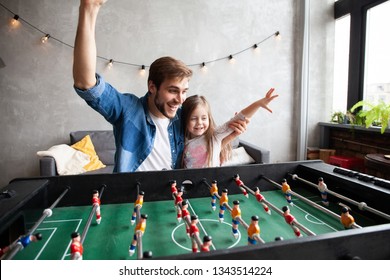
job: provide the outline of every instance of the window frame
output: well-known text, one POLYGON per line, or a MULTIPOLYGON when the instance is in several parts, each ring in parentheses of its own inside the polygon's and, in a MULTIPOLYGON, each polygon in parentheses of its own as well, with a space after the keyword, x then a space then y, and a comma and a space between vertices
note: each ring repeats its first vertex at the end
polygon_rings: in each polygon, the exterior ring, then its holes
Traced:
POLYGON ((365 54, 366 36, 367 10, 373 7, 381 4, 389 0, 340 0, 334 3, 334 16, 335 20, 349 14, 351 19, 350 26, 349 64, 348 77, 347 107, 346 110, 350 109, 354 104, 363 99, 364 83, 365 54))

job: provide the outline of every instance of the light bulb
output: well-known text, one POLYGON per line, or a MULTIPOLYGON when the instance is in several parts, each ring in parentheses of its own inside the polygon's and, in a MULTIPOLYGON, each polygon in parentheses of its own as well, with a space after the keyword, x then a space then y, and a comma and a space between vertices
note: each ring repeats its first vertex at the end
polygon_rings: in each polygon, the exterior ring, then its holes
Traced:
POLYGON ((11 19, 10 24, 10 25, 14 27, 18 27, 20 25, 19 16, 17 15, 13 15, 15 16, 11 19))
POLYGON ((46 43, 50 37, 50 36, 51 35, 47 34, 41 38, 41 42, 44 43, 46 43))
POLYGON ((113 59, 110 59, 107 65, 107 66, 110 70, 113 66, 113 61, 114 63, 113 59))

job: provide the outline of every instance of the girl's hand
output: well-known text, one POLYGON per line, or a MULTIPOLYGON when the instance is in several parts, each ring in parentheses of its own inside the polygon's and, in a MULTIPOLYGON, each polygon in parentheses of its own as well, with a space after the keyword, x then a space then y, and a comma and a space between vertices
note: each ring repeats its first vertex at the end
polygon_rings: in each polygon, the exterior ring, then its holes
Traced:
POLYGON ((273 88, 271 88, 266 94, 266 96, 262 99, 261 100, 261 107, 262 107, 272 113, 272 111, 268 106, 268 105, 271 101, 279 96, 280 95, 272 95, 275 89, 273 88))

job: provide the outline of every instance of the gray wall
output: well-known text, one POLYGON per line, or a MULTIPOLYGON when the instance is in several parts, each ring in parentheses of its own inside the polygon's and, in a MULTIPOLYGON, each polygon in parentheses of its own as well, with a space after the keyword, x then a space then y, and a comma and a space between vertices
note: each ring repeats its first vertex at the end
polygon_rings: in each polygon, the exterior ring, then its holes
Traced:
MULTIPOLYGON (((171 55, 191 64, 222 58, 251 46, 277 31, 281 32, 281 40, 269 39, 255 52, 251 49, 238 55, 234 64, 224 60, 208 64, 206 73, 197 66, 193 66, 194 76, 190 84, 190 94, 203 94, 210 100, 217 123, 223 123, 236 112, 256 99, 262 97, 270 87, 275 87, 280 96, 272 105, 273 115, 261 109, 253 118, 246 132, 241 138, 271 150, 271 162, 296 161, 297 131, 299 113, 297 105, 300 97, 300 71, 302 44, 303 0, 247 0, 235 1, 231 0, 195 1, 172 0, 158 1, 110 0, 101 10, 97 25, 98 56, 131 63, 148 65, 159 56, 171 55)), ((53 145, 68 142, 70 130, 110 129, 110 125, 99 115, 87 106, 73 91, 72 69, 73 49, 74 39, 78 15, 78 0, 0 0, 8 8, 33 25, 66 44, 51 39, 44 45, 40 43, 41 33, 24 23, 15 29, 9 26, 9 21, 14 15, 0 6, 0 56, 7 66, 0 69, 0 138, 0 187, 6 184, 14 177, 39 176, 37 151, 47 149, 53 145)), ((315 147, 319 141, 316 122, 328 120, 331 109, 333 70, 333 43, 334 39, 333 0, 312 1, 310 9, 310 84, 308 132, 308 144, 315 147)), ((137 67, 115 64, 111 70, 107 70, 105 60, 98 59, 97 71, 119 90, 141 96, 145 94, 147 74, 141 76, 137 67)))

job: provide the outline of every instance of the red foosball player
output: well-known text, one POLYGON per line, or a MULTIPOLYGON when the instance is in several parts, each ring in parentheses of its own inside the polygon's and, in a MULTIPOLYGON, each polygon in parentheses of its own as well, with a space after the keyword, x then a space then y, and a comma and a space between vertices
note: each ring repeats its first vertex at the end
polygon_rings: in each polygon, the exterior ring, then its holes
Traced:
POLYGON ((175 180, 171 180, 170 182, 171 188, 171 193, 174 199, 175 199, 177 192, 177 187, 176 187, 177 185, 175 180))
POLYGON ((198 250, 198 246, 196 240, 196 236, 199 236, 199 230, 197 226, 198 221, 198 217, 196 215, 192 215, 191 217, 190 232, 190 236, 192 239, 192 250, 195 254, 198 250))
POLYGON ((292 206, 293 206, 293 203, 291 197, 291 189, 286 179, 283 179, 282 182, 282 191, 285 195, 285 197, 288 203, 292 206))
POLYGON ((137 244, 137 234, 140 233, 142 237, 143 233, 144 234, 146 227, 146 221, 148 217, 147 214, 141 214, 140 217, 140 219, 138 223, 135 228, 133 239, 131 244, 129 248, 129 255, 132 256, 135 252, 135 251, 137 244))
POLYGON ((234 179, 236 183, 236 184, 241 190, 245 197, 246 195, 247 199, 249 196, 246 190, 243 186, 244 185, 243 181, 240 180, 240 177, 237 173, 234 177, 234 179))
POLYGON ((341 215, 340 220, 343 225, 345 229, 349 229, 352 228, 353 225, 355 225, 355 221, 353 217, 349 212, 349 209, 347 207, 343 207, 341 211, 342 212, 341 215))
POLYGON ((100 205, 100 201, 99 194, 98 190, 94 190, 92 194, 92 204, 94 208, 95 204, 97 206, 96 211, 96 220, 97 224, 100 224, 101 220, 100 205))
POLYGON ((321 176, 318 180, 318 189, 321 194, 322 201, 323 205, 328 206, 329 206, 329 202, 327 198, 327 186, 324 182, 323 178, 321 176))
POLYGON ((213 180, 211 186, 210 190, 211 200, 211 205, 213 210, 215 211, 216 209, 216 200, 218 192, 217 180, 213 180))
POLYGON ((234 200, 236 201, 233 201, 233 207, 231 212, 232 220, 232 232, 234 237, 237 238, 238 238, 238 227, 239 223, 238 218, 241 217, 241 210, 239 206, 241 206, 238 204, 240 204, 238 200, 234 200))
POLYGON ((203 244, 201 248, 201 250, 202 252, 206 252, 210 251, 210 247, 212 244, 212 237, 207 235, 205 236, 204 236, 203 240, 203 244))
POLYGON ((227 189, 223 189, 222 192, 219 203, 220 203, 219 220, 221 223, 224 219, 224 213, 226 209, 226 205, 228 202, 228 198, 227 193, 228 195, 228 191, 227 189))
POLYGON ((260 202, 262 204, 263 208, 267 214, 271 215, 271 211, 266 203, 264 202, 265 200, 264 196, 260 193, 260 189, 257 187, 256 186, 253 190, 255 194, 255 196, 258 202, 260 202))
POLYGON ((137 198, 134 204, 134 207, 132 216, 131 221, 131 225, 134 225, 136 221, 137 211, 137 209, 141 209, 143 205, 144 196, 144 192, 142 191, 141 190, 138 194, 137 198))
POLYGON ((81 237, 79 233, 77 232, 73 232, 71 235, 72 242, 70 247, 71 255, 71 260, 82 260, 83 258, 83 246, 81 242, 81 237))
POLYGON ((287 224, 289 224, 292 228, 294 232, 297 237, 302 237, 300 230, 294 224, 295 220, 296 221, 295 217, 291 214, 290 215, 290 210, 288 206, 284 206, 282 209, 283 213, 283 215, 287 224))
POLYGON ((188 200, 184 200, 182 203, 182 218, 183 218, 185 222, 186 232, 189 237, 190 235, 190 228, 188 224, 192 223, 191 222, 190 214, 188 210, 188 200))
POLYGON ((177 192, 175 200, 175 205, 177 212, 177 218, 178 222, 181 222, 182 218, 182 212, 181 208, 183 200, 182 196, 183 194, 184 189, 183 186, 182 186, 177 189, 177 192))
POLYGON ((258 224, 259 217, 255 215, 251 217, 251 222, 247 230, 248 238, 248 245, 252 245, 257 244, 257 242, 256 237, 260 238, 260 228, 258 224))

